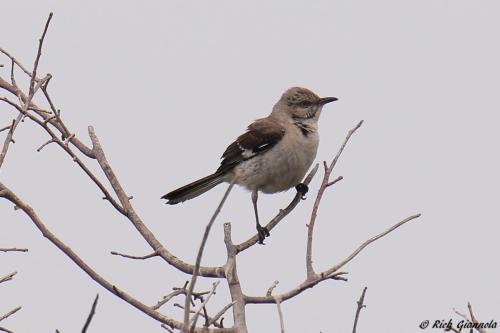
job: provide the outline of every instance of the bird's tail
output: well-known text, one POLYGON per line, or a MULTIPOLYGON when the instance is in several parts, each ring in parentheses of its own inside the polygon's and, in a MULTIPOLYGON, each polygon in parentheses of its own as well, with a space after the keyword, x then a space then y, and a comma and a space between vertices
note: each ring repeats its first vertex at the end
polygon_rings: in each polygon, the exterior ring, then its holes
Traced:
POLYGON ((221 183, 225 180, 225 173, 221 172, 216 172, 216 173, 200 179, 177 189, 162 196, 162 199, 168 200, 167 203, 173 205, 196 197, 204 193, 217 185, 221 183))

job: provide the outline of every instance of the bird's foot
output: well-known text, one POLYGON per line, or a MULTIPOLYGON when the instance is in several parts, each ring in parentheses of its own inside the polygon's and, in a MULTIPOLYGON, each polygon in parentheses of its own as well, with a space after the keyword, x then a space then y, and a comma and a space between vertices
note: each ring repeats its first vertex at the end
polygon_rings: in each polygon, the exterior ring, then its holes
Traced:
POLYGON ((263 242, 265 238, 270 236, 270 234, 267 228, 265 227, 263 227, 259 224, 257 224, 256 228, 257 230, 259 242, 259 244, 263 244, 264 246, 264 242, 263 242))
POLYGON ((308 191, 309 190, 307 185, 303 183, 299 183, 295 188, 296 188, 297 192, 301 194, 301 199, 303 200, 307 199, 306 198, 305 194, 306 195, 308 191))

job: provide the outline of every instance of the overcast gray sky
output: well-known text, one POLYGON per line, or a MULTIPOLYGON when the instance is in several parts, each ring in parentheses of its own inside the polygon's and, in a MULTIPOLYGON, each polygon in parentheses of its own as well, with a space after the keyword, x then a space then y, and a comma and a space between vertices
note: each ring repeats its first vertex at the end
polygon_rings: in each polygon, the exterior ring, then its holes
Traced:
MULTIPOLYGON (((183 205, 165 206, 159 197, 168 191, 214 171, 225 147, 253 120, 267 115, 283 90, 300 84, 324 96, 337 96, 339 101, 327 106, 320 121, 321 142, 316 161, 331 160, 349 129, 362 119, 366 122, 351 140, 334 173, 345 179, 326 193, 315 229, 314 264, 319 271, 341 260, 365 240, 415 212, 423 216, 373 244, 344 268, 349 272, 349 282, 328 281, 283 304, 286 332, 350 332, 361 288, 369 286, 358 331, 419 332, 420 321, 455 318, 452 307, 465 311, 469 300, 481 321, 500 320, 498 203, 500 183, 499 130, 500 46, 500 2, 492 0, 268 1, 83 1, 3 1, 0 7, 0 45, 31 67, 38 39, 49 12, 54 12, 38 73, 52 73, 51 94, 69 127, 87 142, 86 125, 93 124, 114 169, 146 223, 175 255, 193 262, 206 223, 223 193, 224 185, 183 205)), ((52 231, 107 278, 150 305, 188 278, 157 259, 132 261, 108 255, 111 250, 141 255, 151 251, 131 225, 114 211, 68 157, 54 145, 37 154, 36 150, 48 137, 28 121, 21 124, 1 172, 0 179, 34 207, 52 231)), ((3 200, 0 204, 0 246, 28 247, 28 254, 0 254, 0 276, 18 270, 15 280, 0 285, 0 315, 20 304, 24 309, 1 324, 17 332, 72 332, 80 330, 96 292, 102 296, 90 332, 164 332, 159 324, 99 287, 42 236, 22 213, 3 200)), ((266 246, 258 246, 239 256, 239 273, 244 293, 262 296, 275 279, 281 281, 276 291, 286 291, 305 279, 306 225, 320 176, 311 183, 309 198, 272 232, 266 246)), ((238 187, 231 195, 209 238, 204 264, 223 265, 222 222, 232 221, 234 240, 242 241, 255 232, 250 194, 238 187)), ((279 332, 276 306, 248 306, 248 324, 250 332, 279 332)), ((268 220, 296 194, 291 191, 259 197, 261 219, 268 220)), ((230 300, 225 286, 221 288, 209 306, 214 312, 230 300)), ((0 105, 1 128, 16 115, 5 105, 0 105)), ((181 319, 181 310, 168 305, 164 311, 181 319)), ((1 58, 0 74, 8 77, 8 60, 1 58)), ((208 288, 213 280, 199 282, 198 286, 208 288)))

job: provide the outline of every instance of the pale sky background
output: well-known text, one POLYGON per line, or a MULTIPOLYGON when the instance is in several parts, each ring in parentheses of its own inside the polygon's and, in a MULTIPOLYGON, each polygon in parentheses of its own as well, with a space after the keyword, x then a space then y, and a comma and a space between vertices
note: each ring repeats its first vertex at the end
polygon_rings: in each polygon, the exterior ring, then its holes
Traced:
MULTIPOLYGON (((349 282, 327 281, 282 304, 287 332, 351 332, 357 300, 364 285, 368 287, 358 332, 420 332, 420 321, 455 318, 452 307, 465 311, 470 300, 479 319, 500 321, 499 214, 499 174, 500 2, 491 0, 228 1, 39 1, 2 1, 0 8, 0 45, 32 67, 38 39, 50 10, 54 12, 38 73, 52 73, 50 93, 70 128, 87 143, 86 126, 93 124, 112 165, 142 218, 164 244, 180 258, 193 262, 205 225, 222 195, 225 185, 183 205, 167 206, 159 199, 164 193, 216 170, 222 150, 253 120, 267 115, 284 90, 294 85, 305 86, 323 96, 337 96, 340 101, 326 106, 320 121, 321 142, 316 161, 331 160, 349 129, 363 118, 365 123, 352 139, 333 174, 345 179, 326 193, 315 229, 314 264, 318 271, 332 266, 369 238, 411 214, 421 212, 423 216, 373 244, 348 265, 349 282)), ((39 153, 35 151, 48 137, 28 120, 20 125, 0 175, 0 180, 33 206, 48 227, 107 279, 150 305, 189 278, 158 259, 137 262, 109 255, 112 250, 140 255, 152 252, 134 228, 101 199, 101 193, 60 149, 53 145, 39 153)), ((28 218, 3 199, 0 203, 0 247, 28 247, 29 253, 0 253, 0 277, 17 270, 14 280, 0 285, 0 315, 21 304, 22 310, 0 324, 17 332, 79 332, 97 292, 101 297, 90 332, 165 332, 159 324, 101 288, 40 234, 28 218)), ((257 246, 237 257, 243 292, 262 296, 275 279, 281 281, 275 292, 283 292, 303 281, 305 274, 306 225, 320 178, 316 176, 307 199, 273 231, 265 246, 257 246)), ((249 192, 236 187, 211 233, 203 263, 216 266, 225 263, 222 222, 232 221, 234 241, 242 241, 254 233, 254 220, 249 192)), ((247 319, 250 332, 280 332, 276 305, 249 305, 247 319)), ((268 220, 294 196, 294 191, 260 197, 261 220, 268 220)), ((230 301, 227 288, 223 283, 209 307, 213 314, 230 301)), ((16 114, 8 106, 0 104, 0 127, 7 125, 16 114)), ((180 319, 183 312, 167 304, 162 311, 180 319)), ((9 62, 1 57, 0 75, 8 78, 9 62)), ((197 286, 207 289, 214 280, 203 280, 197 286)))

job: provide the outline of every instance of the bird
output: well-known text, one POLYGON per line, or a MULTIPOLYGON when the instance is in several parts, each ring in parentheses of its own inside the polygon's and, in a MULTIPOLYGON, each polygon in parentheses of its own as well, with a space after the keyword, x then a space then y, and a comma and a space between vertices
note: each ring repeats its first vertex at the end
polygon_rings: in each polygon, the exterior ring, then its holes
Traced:
POLYGON ((167 200, 167 204, 174 205, 195 198, 222 183, 234 182, 250 191, 255 217, 259 243, 263 244, 264 239, 270 235, 269 231, 260 225, 257 204, 259 192, 268 193, 275 193, 285 191, 293 187, 304 197, 309 188, 301 181, 315 159, 319 143, 318 126, 318 121, 324 105, 339 100, 335 97, 320 97, 310 90, 302 87, 292 87, 284 92, 274 106, 269 116, 256 120, 248 126, 246 131, 227 147, 222 155, 220 165, 214 173, 172 191, 160 197, 167 200))

